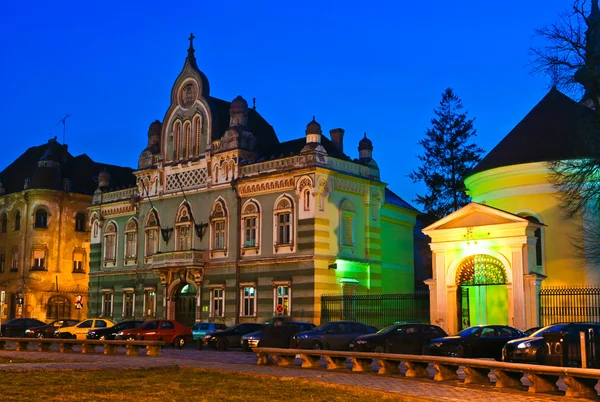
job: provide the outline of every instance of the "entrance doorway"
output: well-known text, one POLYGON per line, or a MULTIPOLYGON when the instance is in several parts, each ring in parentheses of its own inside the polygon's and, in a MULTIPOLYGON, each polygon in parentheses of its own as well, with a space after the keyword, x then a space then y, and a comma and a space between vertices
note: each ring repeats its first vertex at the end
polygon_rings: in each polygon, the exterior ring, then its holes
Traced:
POLYGON ((185 283, 181 285, 176 294, 175 307, 175 320, 180 323, 189 327, 194 326, 196 319, 196 290, 194 286, 190 284, 185 283))
POLYGON ((459 330, 475 325, 490 324, 508 325, 508 295, 506 270, 501 261, 494 257, 482 254, 468 257, 461 264, 457 270, 456 278, 457 290, 457 309, 459 330))

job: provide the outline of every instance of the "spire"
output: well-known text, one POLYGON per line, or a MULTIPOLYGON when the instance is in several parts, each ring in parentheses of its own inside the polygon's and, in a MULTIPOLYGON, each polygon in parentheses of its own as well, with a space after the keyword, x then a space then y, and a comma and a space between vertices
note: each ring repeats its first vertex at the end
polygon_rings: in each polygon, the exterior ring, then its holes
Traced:
POLYGON ((191 64, 197 68, 195 54, 195 50, 193 46, 193 41, 196 37, 191 33, 189 38, 187 39, 191 42, 190 43, 188 50, 188 54, 187 59, 191 64))

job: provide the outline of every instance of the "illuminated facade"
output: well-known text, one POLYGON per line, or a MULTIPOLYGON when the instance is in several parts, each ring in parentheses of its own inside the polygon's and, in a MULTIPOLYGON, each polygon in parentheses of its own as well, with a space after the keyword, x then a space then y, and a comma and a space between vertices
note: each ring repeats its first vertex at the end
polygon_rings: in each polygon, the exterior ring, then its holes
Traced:
POLYGON ((89 210, 92 223, 90 289, 90 315, 110 316, 116 319, 167 317, 189 325, 201 320, 222 322, 259 321, 278 313, 318 323, 320 318, 320 298, 322 294, 408 292, 414 288, 413 231, 417 211, 387 188, 372 157, 373 144, 366 136, 359 142, 359 158, 353 160, 344 153, 343 129, 333 129, 328 139, 314 118, 307 126, 305 136, 282 143, 267 121, 240 96, 229 103, 211 96, 207 77, 198 69, 191 42, 184 66, 173 86, 170 105, 162 122, 151 123, 148 133, 148 147, 142 152, 136 173, 138 188, 116 191, 97 190, 89 210))
POLYGON ((30 148, 0 173, 0 292, 5 292, 6 307, 2 319, 25 317, 48 321, 67 318, 76 319, 87 317, 86 299, 88 290, 89 227, 86 208, 91 204, 93 190, 96 186, 95 178, 100 170, 108 168, 118 174, 123 171, 131 175, 131 170, 95 163, 85 155, 74 157, 68 153, 67 146, 58 143, 55 138, 46 144, 30 148), (76 306, 76 296, 82 296, 84 303, 76 306))
POLYGON ((600 269, 586 255, 588 246, 582 228, 586 225, 599 225, 598 205, 589 205, 584 213, 585 221, 580 218, 567 219, 560 207, 560 195, 549 181, 548 161, 572 159, 590 156, 584 140, 583 123, 591 117, 591 111, 553 88, 531 111, 479 164, 465 182, 473 203, 422 230, 430 236, 433 255, 433 278, 428 281, 431 292, 431 321, 442 323, 451 333, 468 325, 491 323, 504 323, 523 329, 539 325, 539 291, 541 286, 598 286, 600 282, 600 269), (468 278, 469 266, 474 266, 476 271, 488 273, 471 282, 468 278))

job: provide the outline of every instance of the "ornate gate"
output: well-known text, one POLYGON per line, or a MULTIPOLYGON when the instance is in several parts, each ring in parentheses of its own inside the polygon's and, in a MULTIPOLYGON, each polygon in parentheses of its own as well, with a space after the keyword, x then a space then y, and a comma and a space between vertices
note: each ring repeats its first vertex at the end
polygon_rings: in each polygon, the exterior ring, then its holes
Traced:
POLYGON ((184 283, 177 292, 175 306, 175 320, 182 324, 190 327, 194 325, 196 318, 196 291, 193 285, 186 283, 184 283))

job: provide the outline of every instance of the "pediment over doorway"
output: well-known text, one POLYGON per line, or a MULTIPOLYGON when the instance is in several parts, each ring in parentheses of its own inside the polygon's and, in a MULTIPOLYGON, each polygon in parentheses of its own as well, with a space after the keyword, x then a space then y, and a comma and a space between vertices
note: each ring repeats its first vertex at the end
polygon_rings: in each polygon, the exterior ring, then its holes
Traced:
POLYGON ((466 206, 458 210, 423 229, 423 233, 428 234, 434 231, 446 229, 469 228, 481 226, 488 226, 510 224, 523 224, 525 227, 530 222, 526 219, 505 211, 485 205, 476 203, 471 203, 466 206))

